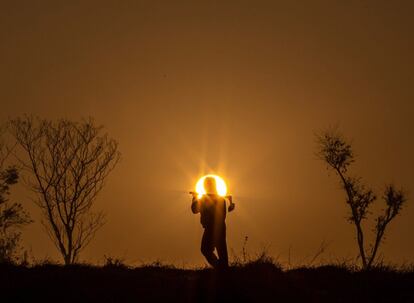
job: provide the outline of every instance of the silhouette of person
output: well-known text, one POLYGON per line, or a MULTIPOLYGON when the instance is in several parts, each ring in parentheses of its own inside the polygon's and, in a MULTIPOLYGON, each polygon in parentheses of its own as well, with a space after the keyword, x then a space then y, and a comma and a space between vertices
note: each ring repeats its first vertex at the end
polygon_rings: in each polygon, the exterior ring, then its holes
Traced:
POLYGON ((199 200, 196 193, 192 193, 193 195, 191 209, 194 214, 200 213, 200 221, 204 229, 201 244, 201 251, 209 264, 215 268, 228 268, 228 257, 226 239, 226 227, 225 223, 226 213, 226 198, 229 200, 230 204, 228 208, 228 212, 234 210, 235 206, 230 195, 225 198, 218 195, 216 187, 216 180, 212 177, 206 177, 204 181, 204 188, 206 192, 199 200), (218 257, 213 253, 216 248, 218 257))

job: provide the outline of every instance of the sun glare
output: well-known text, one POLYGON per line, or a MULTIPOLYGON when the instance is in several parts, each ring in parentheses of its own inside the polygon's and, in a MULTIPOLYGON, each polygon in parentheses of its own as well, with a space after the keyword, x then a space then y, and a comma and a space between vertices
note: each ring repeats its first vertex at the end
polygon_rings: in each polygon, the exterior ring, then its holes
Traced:
POLYGON ((227 191, 227 187, 225 181, 220 177, 216 175, 210 174, 211 175, 206 175, 200 178, 197 183, 196 186, 196 191, 198 195, 199 199, 200 198, 206 193, 204 186, 204 181, 206 177, 211 177, 215 178, 216 182, 216 186, 217 192, 220 196, 226 196, 227 191))

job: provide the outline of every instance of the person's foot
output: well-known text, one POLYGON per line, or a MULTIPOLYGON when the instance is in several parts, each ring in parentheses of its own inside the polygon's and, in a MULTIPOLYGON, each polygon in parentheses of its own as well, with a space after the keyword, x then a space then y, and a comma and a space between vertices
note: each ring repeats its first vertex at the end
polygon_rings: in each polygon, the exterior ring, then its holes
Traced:
POLYGON ((215 267, 217 270, 224 271, 228 269, 229 268, 228 263, 220 262, 220 260, 219 260, 216 267, 215 267))

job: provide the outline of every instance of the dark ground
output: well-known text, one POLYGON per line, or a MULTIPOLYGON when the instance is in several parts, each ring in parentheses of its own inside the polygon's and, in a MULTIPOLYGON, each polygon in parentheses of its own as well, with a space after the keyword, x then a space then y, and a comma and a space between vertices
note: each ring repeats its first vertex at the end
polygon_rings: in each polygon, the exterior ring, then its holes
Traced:
POLYGON ((146 266, 135 268, 116 265, 100 267, 81 265, 75 265, 66 267, 57 265, 40 265, 29 268, 22 266, 0 265, 0 302, 365 302, 414 302, 414 271, 398 271, 381 268, 366 272, 357 272, 338 266, 323 266, 315 268, 302 268, 284 271, 274 264, 247 264, 247 265, 232 267, 227 272, 218 272, 210 269, 186 270, 162 266, 146 266))

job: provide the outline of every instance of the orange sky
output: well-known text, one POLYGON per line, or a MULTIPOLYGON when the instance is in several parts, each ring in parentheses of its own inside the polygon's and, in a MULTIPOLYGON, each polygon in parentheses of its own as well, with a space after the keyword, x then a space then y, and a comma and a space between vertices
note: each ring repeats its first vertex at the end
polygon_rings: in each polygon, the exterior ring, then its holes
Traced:
MULTIPOLYGON (((191 215, 189 191, 201 173, 216 172, 225 178, 237 204, 236 211, 228 216, 228 250, 240 251, 245 235, 249 236, 248 249, 252 254, 264 245, 269 245, 271 253, 285 261, 291 246, 291 262, 306 262, 324 240, 330 244, 324 258, 332 259, 357 256, 353 227, 346 222, 347 209, 336 178, 315 157, 314 132, 329 125, 337 125, 352 139, 358 157, 354 172, 361 175, 378 193, 385 182, 394 181, 413 193, 414 143, 412 139, 414 108, 414 35, 414 3, 408 1, 94 1, 18 1, 0 5, 0 80, 1 120, 25 113, 51 118, 64 117, 75 119, 91 115, 119 142, 123 158, 96 202, 96 207, 106 211, 108 222, 80 258, 89 261, 103 261, 103 254, 122 257, 131 263, 159 259, 180 264, 204 264, 199 249, 202 230, 198 216, 191 215)), ((402 215, 391 223, 382 252, 387 260, 413 262, 414 248, 412 233, 414 226, 414 209, 410 200, 402 215)), ((12 194, 30 210, 36 222, 24 230, 24 244, 38 259, 47 256, 58 259, 57 252, 42 229, 38 212, 30 200, 30 193, 20 186, 12 194)))

